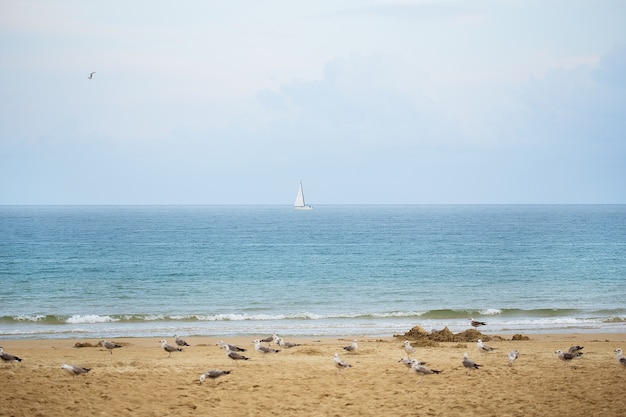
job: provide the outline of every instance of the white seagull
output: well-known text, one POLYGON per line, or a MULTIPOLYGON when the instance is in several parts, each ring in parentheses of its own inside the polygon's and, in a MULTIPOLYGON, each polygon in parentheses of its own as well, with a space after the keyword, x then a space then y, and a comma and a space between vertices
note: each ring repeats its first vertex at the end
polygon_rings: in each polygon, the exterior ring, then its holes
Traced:
POLYGON ((519 357, 519 353, 517 350, 513 350, 508 353, 508 362, 509 366, 513 366, 513 364, 518 357, 519 357))
POLYGON ((169 353, 168 357, 171 357, 171 353, 176 351, 180 352, 184 349, 168 344, 167 341, 165 339, 161 339, 159 343, 160 343, 162 348, 167 352, 169 353))
POLYGON ((244 356, 241 354, 237 352, 231 351, 228 344, 224 344, 222 347, 225 349, 227 357, 235 361, 235 362, 238 367, 238 361, 241 360, 249 360, 249 358, 244 356))
POLYGON ((177 335, 175 335, 175 341, 176 345, 181 346, 190 346, 185 340, 181 338, 177 335))
POLYGON ((484 344, 481 339, 478 339, 477 342, 477 348, 482 352, 491 352, 495 350, 496 349, 484 344))
POLYGON ((582 352, 578 352, 572 353, 568 351, 569 352, 563 352, 563 351, 559 349, 559 350, 555 351, 555 353, 560 360, 564 361, 564 366, 567 366, 568 362, 574 359, 581 357, 583 354, 582 352))
POLYGON ((352 344, 348 346, 343 347, 343 349, 350 353, 355 353, 357 349, 358 345, 357 344, 357 340, 353 340, 352 344))
POLYGON ((414 348, 413 348, 408 340, 405 340, 404 343, 404 349, 410 359, 410 355, 415 352, 414 348))
POLYGON ((102 340, 100 343, 103 347, 109 350, 112 355, 113 348, 114 349, 123 347, 122 346, 108 341, 106 340, 102 340))
POLYGON ((0 347, 0 358, 1 358, 3 362, 8 362, 13 363, 22 361, 22 359, 14 355, 8 353, 4 351, 2 347, 0 347))
POLYGON ((340 359, 338 353, 335 353, 333 358, 335 367, 337 368, 337 372, 338 374, 344 369, 352 367, 350 364, 340 359))
POLYGON ((470 318, 470 323, 474 328, 478 328, 479 327, 488 324, 485 322, 475 320, 472 318, 470 318))
POLYGON ((280 347, 286 348, 288 349, 294 347, 301 346, 301 344, 289 342, 279 337, 277 342, 280 347))
POLYGON ((434 374, 438 374, 442 372, 443 371, 431 369, 419 363, 417 360, 413 359, 412 362, 412 368, 415 373, 419 375, 420 375, 420 379, 416 382, 419 383, 422 381, 424 375, 434 374))
POLYGON ((257 339, 253 341, 253 342, 255 346, 255 350, 260 353, 264 356, 268 353, 276 353, 280 352, 280 350, 271 348, 267 346, 261 344, 260 340, 257 339))
POLYGON ((227 347, 230 351, 237 352, 244 352, 247 350, 245 349, 235 345, 229 344, 221 340, 216 344, 221 348, 225 348, 227 347))
POLYGON ((477 364, 472 360, 468 358, 467 353, 464 353, 462 362, 463 366, 467 369, 468 376, 470 372, 474 369, 479 369, 480 365, 481 367, 482 365, 477 364))
POLYGON ((211 369, 200 375, 199 380, 201 385, 207 378, 214 380, 214 381, 221 376, 225 375, 230 374, 230 370, 211 369))
POLYGON ((91 369, 90 368, 86 368, 74 365, 69 365, 65 363, 61 365, 61 368, 65 370, 74 377, 77 375, 80 375, 88 373, 91 369))
POLYGON ((613 351, 617 353, 617 354, 616 358, 619 364, 622 365, 626 370, 626 357, 624 356, 621 348, 618 348, 613 351))

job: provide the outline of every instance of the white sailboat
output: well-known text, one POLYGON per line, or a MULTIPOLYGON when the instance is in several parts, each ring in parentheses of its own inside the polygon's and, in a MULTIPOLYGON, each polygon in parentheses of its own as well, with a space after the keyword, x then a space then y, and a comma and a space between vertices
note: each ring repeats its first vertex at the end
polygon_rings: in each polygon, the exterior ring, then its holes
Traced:
POLYGON ((305 202, 302 184, 302 182, 300 182, 295 202, 294 203, 294 209, 307 210, 313 209, 312 205, 307 205, 305 202))

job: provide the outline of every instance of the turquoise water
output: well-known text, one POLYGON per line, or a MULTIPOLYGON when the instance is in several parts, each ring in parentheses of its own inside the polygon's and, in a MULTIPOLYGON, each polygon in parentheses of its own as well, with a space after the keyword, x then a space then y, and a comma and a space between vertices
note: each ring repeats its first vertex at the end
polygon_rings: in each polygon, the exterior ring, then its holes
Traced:
POLYGON ((485 332, 501 333, 564 332, 626 332, 626 205, 529 205, 417 206, 320 206, 309 212, 280 206, 0 206, 0 338, 92 338, 128 336, 193 335, 220 336, 278 333, 293 336, 390 335, 403 333, 418 324, 427 329, 466 330, 470 316, 488 322, 485 332))

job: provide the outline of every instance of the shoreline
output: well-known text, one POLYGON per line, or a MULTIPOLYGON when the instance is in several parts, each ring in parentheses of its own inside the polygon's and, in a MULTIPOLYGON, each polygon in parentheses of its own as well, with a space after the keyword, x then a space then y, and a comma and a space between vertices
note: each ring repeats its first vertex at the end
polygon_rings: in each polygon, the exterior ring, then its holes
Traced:
MULTIPOLYGON (((441 342, 437 347, 415 347, 415 357, 443 373, 425 376, 422 381, 397 361, 406 355, 402 347, 403 337, 346 335, 341 337, 284 337, 288 341, 302 344, 290 349, 279 348, 281 352, 264 356, 255 351, 251 340, 268 335, 228 337, 224 341, 244 347, 249 360, 233 363, 216 344, 221 337, 184 337, 191 346, 169 356, 159 345, 160 337, 126 337, 109 339, 124 346, 110 353, 101 347, 74 347, 76 343, 97 344, 99 340, 91 338, 44 339, 1 339, 3 350, 24 359, 18 364, 1 364, 0 391, 5 399, 0 416, 125 415, 159 416, 216 415, 273 416, 277 414, 321 416, 394 415, 476 416, 585 415, 620 416, 626 414, 626 400, 621 389, 626 381, 626 370, 616 362, 614 348, 626 349, 625 333, 580 333, 524 334, 529 340, 492 340, 487 343, 497 349, 492 353, 480 353, 474 343, 441 342), (565 365, 553 354, 556 349, 567 349, 572 345, 584 346, 583 357, 565 365), (229 370, 231 374, 199 384, 199 375, 211 368, 229 370), (62 363, 92 368, 88 374, 73 377, 60 368, 62 363), (483 367, 468 374, 460 363, 464 352, 483 367), (331 358, 335 352, 353 366, 338 373, 331 358), (521 355, 512 367, 508 367, 507 354, 510 349, 518 349, 521 355), (343 350, 355 338, 359 349, 353 355, 343 350)), ((174 345, 173 335, 167 341, 174 345)), ((497 336, 485 331, 484 336, 497 336)))

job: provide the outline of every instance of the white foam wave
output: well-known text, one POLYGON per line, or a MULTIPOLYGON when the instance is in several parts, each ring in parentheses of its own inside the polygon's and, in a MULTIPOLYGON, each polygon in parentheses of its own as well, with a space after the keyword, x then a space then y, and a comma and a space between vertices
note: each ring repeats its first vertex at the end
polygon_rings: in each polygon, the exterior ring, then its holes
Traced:
POLYGON ((480 314, 483 315, 489 316, 492 315, 498 315, 502 313, 502 310, 500 309, 495 309, 492 308, 488 309, 479 311, 480 314))
POLYGON ((45 319, 47 317, 44 315, 17 315, 19 316, 14 316, 14 320, 19 321, 41 321, 45 319))
POLYGON ((119 320, 113 318, 109 316, 91 315, 74 315, 70 317, 64 322, 71 324, 82 324, 97 323, 101 323, 114 322, 119 320))

